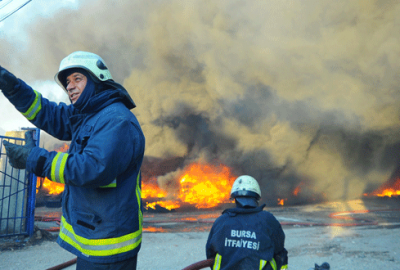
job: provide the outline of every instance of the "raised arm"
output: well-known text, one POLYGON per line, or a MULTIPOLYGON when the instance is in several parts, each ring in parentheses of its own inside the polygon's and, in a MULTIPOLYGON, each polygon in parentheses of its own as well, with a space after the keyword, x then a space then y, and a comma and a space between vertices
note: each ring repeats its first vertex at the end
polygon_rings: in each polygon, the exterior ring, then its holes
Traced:
POLYGON ((34 90, 23 81, 17 78, 11 73, 2 67, 0 65, 0 88, 7 99, 14 105, 17 110, 33 124, 37 127, 45 131, 51 135, 61 140, 71 140, 72 136, 71 126, 68 118, 73 114, 73 107, 62 103, 58 105, 54 102, 52 102, 45 98, 38 92, 34 90))

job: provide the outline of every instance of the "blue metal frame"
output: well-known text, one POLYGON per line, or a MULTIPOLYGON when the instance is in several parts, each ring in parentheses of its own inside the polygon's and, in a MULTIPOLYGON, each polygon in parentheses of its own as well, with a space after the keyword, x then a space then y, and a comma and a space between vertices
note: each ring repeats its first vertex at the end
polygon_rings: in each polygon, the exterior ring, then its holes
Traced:
MULTIPOLYGON (((23 235, 33 235, 34 229, 34 218, 36 190, 36 183, 37 179, 36 175, 18 169, 12 168, 8 161, 3 144, 3 139, 14 139, 16 144, 24 144, 24 139, 4 136, 0 136, 0 158, 5 160, 4 171, 0 171, 0 188, 2 188, 2 192, 0 194, 0 228, 4 229, 2 233, 0 229, 0 237, 23 235), (14 209, 15 210, 11 210, 11 204, 15 201, 14 209), (16 228, 16 224, 21 224, 20 229, 16 228), (6 177, 10 179, 9 183, 6 183, 6 177), (20 174, 25 172, 25 177, 20 174), (15 200, 10 199, 15 196, 15 200), (3 227, 2 224, 5 224, 5 229, 3 227), (11 191, 16 188, 15 192, 11 191), (22 195, 22 199, 18 197, 22 195), (9 189, 9 192, 4 192, 9 189), (20 188, 21 185, 24 188, 20 188), (14 224, 11 226, 8 224, 14 224), (23 227, 22 225, 25 222, 23 227)), ((24 128, 21 130, 34 130, 33 135, 36 146, 39 146, 40 130, 36 128, 24 128)))

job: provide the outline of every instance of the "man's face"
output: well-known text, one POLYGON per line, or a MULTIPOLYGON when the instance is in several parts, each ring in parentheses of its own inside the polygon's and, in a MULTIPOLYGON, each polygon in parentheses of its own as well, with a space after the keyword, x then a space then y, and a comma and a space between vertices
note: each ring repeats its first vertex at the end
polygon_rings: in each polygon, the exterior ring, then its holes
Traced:
POLYGON ((66 88, 70 99, 73 105, 78 100, 81 94, 84 90, 87 83, 87 77, 79 72, 75 72, 70 75, 66 78, 66 88))

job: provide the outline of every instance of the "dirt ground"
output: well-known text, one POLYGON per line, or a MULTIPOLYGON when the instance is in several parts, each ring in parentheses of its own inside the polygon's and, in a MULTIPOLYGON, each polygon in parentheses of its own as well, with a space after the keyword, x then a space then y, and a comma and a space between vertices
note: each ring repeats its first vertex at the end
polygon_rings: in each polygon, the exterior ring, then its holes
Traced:
MULTIPOLYGON (((314 269, 315 264, 320 265, 324 262, 328 262, 333 270, 355 270, 400 269, 400 198, 388 199, 359 200, 303 206, 266 208, 274 214, 283 226, 286 236, 286 247, 289 253, 289 269, 300 270, 314 269)), ((221 210, 214 211, 162 213, 145 213, 144 230, 141 250, 138 257, 138 270, 159 269, 182 269, 196 262, 205 260, 205 246, 209 230, 214 220, 220 214, 221 210)), ((0 239, 0 269, 14 270, 27 269, 32 270, 47 269, 68 261, 76 257, 62 249, 55 243, 56 232, 49 233, 46 229, 57 226, 56 222, 48 222, 38 221, 34 224, 39 228, 33 237, 27 238, 0 239)), ((59 209, 36 208, 35 216, 53 217, 59 215, 59 209)), ((75 264, 64 269, 70 270, 75 269, 75 264)))

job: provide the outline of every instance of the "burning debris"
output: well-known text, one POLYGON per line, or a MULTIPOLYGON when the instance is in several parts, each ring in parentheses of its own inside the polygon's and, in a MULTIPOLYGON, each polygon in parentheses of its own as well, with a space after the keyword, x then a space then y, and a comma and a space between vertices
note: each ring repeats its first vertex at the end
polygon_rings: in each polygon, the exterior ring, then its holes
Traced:
MULTIPOLYGON (((316 182, 310 179, 300 179, 295 175, 287 174, 288 168, 284 166, 281 170, 271 169, 263 171, 258 162, 249 163, 256 155, 257 159, 265 160, 269 159, 260 152, 249 156, 240 165, 241 159, 235 160, 228 158, 230 166, 208 156, 203 160, 209 160, 208 162, 189 157, 198 152, 196 142, 189 139, 188 144, 192 144, 191 153, 187 156, 181 157, 163 158, 145 157, 142 166, 142 197, 145 209, 150 212, 168 212, 180 209, 206 209, 218 207, 231 202, 229 198, 231 186, 237 175, 246 172, 255 172, 256 176, 269 181, 260 181, 260 185, 263 191, 262 201, 269 206, 277 206, 307 204, 329 201, 328 193, 329 187, 326 191, 319 191, 316 182), (281 178, 280 182, 273 180, 281 178)), ((61 196, 65 185, 56 183, 44 178, 39 180, 37 184, 37 195, 38 201, 57 208, 61 201, 61 196)), ((400 195, 400 177, 385 183, 373 192, 364 193, 364 197, 392 197, 400 195)), ((196 122, 206 128, 208 121, 200 116, 191 116, 191 123, 196 122)), ((185 125, 185 119, 167 119, 176 126, 185 125)), ((68 145, 64 144, 54 151, 63 152, 68 151, 68 145)), ((187 131, 187 126, 182 130, 187 131)), ((200 140, 206 145, 206 141, 200 140)), ((186 136, 182 134, 182 138, 186 136)))
POLYGON ((365 193, 364 196, 369 197, 400 197, 400 178, 395 179, 391 180, 390 180, 385 183, 379 187, 379 188, 374 191, 370 193, 365 193))
POLYGON ((177 178, 170 178, 166 184, 164 189, 155 184, 153 177, 147 180, 145 174, 143 174, 142 191, 144 195, 142 197, 146 202, 146 208, 155 209, 156 206, 165 208, 169 210, 173 209, 193 207, 199 209, 212 208, 222 204, 230 202, 230 190, 233 182, 236 178, 228 167, 222 164, 217 165, 193 163, 178 171, 177 178))
MULTIPOLYGON (((206 209, 218 207, 231 202, 230 197, 230 190, 233 182, 236 176, 228 166, 220 163, 217 165, 194 162, 188 165, 184 166, 184 159, 180 158, 160 159, 150 158, 146 157, 142 167, 142 198, 144 202, 145 209, 150 212, 164 213, 174 211, 178 209, 206 209)), ((61 202, 61 195, 64 189, 64 184, 55 183, 45 178, 39 178, 37 185, 37 206, 44 205, 51 207, 59 207, 61 202)), ((269 205, 274 206, 294 205, 324 201, 323 197, 312 197, 312 192, 309 186, 306 182, 300 182, 298 185, 293 187, 289 197, 281 198, 276 198, 275 204, 270 202, 269 205)), ((365 193, 364 197, 394 197, 400 195, 400 178, 389 181, 371 193, 365 193)), ((69 148, 65 145, 55 151, 67 151, 69 148)))

